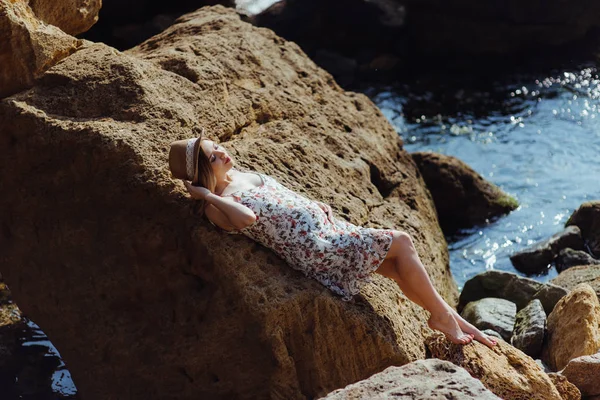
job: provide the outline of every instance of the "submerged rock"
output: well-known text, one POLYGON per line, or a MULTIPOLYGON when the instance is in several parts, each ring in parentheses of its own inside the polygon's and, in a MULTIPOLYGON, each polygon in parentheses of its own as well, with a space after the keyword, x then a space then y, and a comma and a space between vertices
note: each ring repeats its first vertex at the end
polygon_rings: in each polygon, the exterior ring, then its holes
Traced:
POLYGON ((317 67, 294 43, 287 42, 270 31, 242 22, 233 9, 207 7, 184 16, 164 32, 125 54, 102 44, 89 43, 45 72, 31 89, 0 101, 0 178, 4 192, 0 198, 0 248, 3 259, 2 271, 17 303, 47 333, 64 358, 82 398, 91 400, 123 397, 155 399, 318 397, 393 365, 401 365, 426 357, 422 330, 429 314, 408 300, 392 280, 376 275, 352 303, 344 303, 327 289, 291 268, 267 249, 242 236, 225 235, 200 216, 182 184, 170 177, 167 160, 169 142, 199 135, 204 127, 210 138, 224 145, 239 165, 270 175, 298 193, 331 204, 336 216, 364 226, 396 228, 410 233, 434 284, 452 306, 459 296, 449 269, 446 244, 436 218, 435 210, 410 156, 402 148, 398 135, 377 107, 364 95, 343 91, 328 73, 317 67))
POLYGON ((480 343, 475 341, 467 345, 456 345, 451 343, 440 334, 434 334, 427 339, 426 344, 433 357, 449 361, 464 368, 475 378, 480 380, 486 388, 503 399, 532 400, 560 400, 561 396, 546 373, 537 365, 535 361, 514 347, 502 341, 498 341, 497 345, 492 349, 480 343))
POLYGON ((583 249, 583 242, 579 228, 575 226, 569 226, 562 231, 554 235, 548 239, 538 243, 526 249, 513 254, 510 259, 514 267, 521 272, 528 274, 538 274, 548 269, 551 263, 559 253, 562 250, 566 248, 577 249, 583 249))
POLYGON ((600 304, 597 296, 590 286, 586 284, 579 284, 570 293, 559 301, 554 310, 547 318, 547 341, 544 345, 545 349, 543 356, 551 368, 556 371, 565 367, 569 361, 577 357, 594 354, 600 350, 600 304))
POLYGON ((426 360, 419 360, 400 367, 390 367, 362 381, 349 385, 342 389, 337 390, 322 398, 331 400, 376 399, 380 400, 405 398, 410 399, 454 399, 458 400, 479 399, 500 399, 490 391, 486 389, 480 381, 472 377, 465 369, 455 365, 450 362, 437 359, 428 359, 426 360))
POLYGON ((575 225, 579 227, 587 246, 595 258, 600 258, 600 200, 597 200, 584 203, 572 214, 566 224, 568 226, 575 225))
POLYGON ((555 261, 556 268, 559 273, 567 269, 575 266, 588 265, 600 264, 600 260, 595 259, 586 252, 579 250, 574 250, 570 248, 567 248, 560 251, 555 261))
POLYGON ((516 200, 505 193, 495 185, 487 181, 464 162, 454 157, 430 152, 416 152, 411 154, 417 165, 433 198, 442 228, 447 235, 461 228, 465 228, 484 223, 494 217, 505 214, 517 208, 518 204, 516 200))

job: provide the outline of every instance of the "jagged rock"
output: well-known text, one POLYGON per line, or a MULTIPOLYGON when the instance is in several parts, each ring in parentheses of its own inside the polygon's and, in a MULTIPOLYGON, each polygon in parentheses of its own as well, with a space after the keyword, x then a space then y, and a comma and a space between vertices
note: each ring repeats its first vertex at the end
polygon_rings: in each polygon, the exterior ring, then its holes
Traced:
POLYGON ((98 15, 99 11, 102 6, 102 0, 28 0, 29 5, 32 9, 38 19, 48 24, 53 25, 59 28, 64 32, 71 35, 77 35, 90 29, 98 20, 98 15))
POLYGON ((569 361, 567 365, 560 373, 563 375, 580 390, 583 396, 595 396, 600 395, 600 353, 596 353, 591 355, 583 356, 575 358, 569 361))
POLYGON ((547 373, 554 385, 560 394, 563 400, 581 400, 582 394, 579 389, 564 376, 558 373, 547 373))
POLYGON ((541 351, 545 333, 546 315, 540 301, 536 299, 529 303, 526 307, 519 311, 516 315, 514 329, 510 341, 511 344, 531 357, 536 358, 541 351))
POLYGON ((435 359, 419 360, 400 367, 390 367, 362 381, 349 385, 342 389, 337 390, 322 398, 332 400, 368 399, 447 399, 465 400, 472 399, 500 399, 495 394, 485 388, 481 382, 470 376, 466 370, 447 361, 435 359))
POLYGON ((225 235, 196 213, 197 203, 190 199, 181 183, 172 179, 167 166, 168 145, 171 141, 199 135, 203 126, 211 138, 224 144, 238 164, 270 175, 300 194, 331 204, 337 217, 366 226, 397 228, 410 233, 434 284, 449 303, 455 306, 458 293, 448 267, 448 253, 432 203, 414 165, 393 128, 367 96, 343 91, 329 74, 317 67, 295 44, 241 21, 233 9, 207 6, 182 18, 163 33, 125 54, 102 44, 87 44, 42 75, 33 88, 0 101, 0 227, 0 249, 3 274, 20 308, 44 329, 65 359, 81 397, 89 400, 127 397, 143 399, 254 398, 295 398, 320 396, 392 365, 401 365, 426 357, 422 331, 429 314, 406 299, 392 280, 377 275, 353 302, 345 303, 314 280, 307 279, 269 251, 244 236, 225 235))
POLYGON ((560 251, 555 261, 556 268, 559 273, 567 269, 575 266, 600 264, 600 260, 595 259, 585 251, 578 250, 574 250, 570 248, 567 248, 560 251))
POLYGON ((582 265, 573 267, 572 267, 562 272, 556 277, 549 281, 553 284, 570 290, 571 290, 580 283, 588 283, 595 291, 600 298, 600 265, 582 265))
POLYGON ((498 341, 493 350, 478 342, 473 342, 468 345, 456 345, 451 343, 440 334, 436 333, 427 338, 426 344, 433 357, 449 361, 464 368, 475 378, 480 380, 484 386, 498 396, 504 399, 521 400, 561 400, 560 395, 550 379, 540 368, 535 361, 514 347, 502 341, 498 341))
POLYGON ((516 305, 510 301, 498 298, 486 298, 468 303, 464 308, 461 313, 464 318, 479 329, 490 329, 499 333, 505 341, 510 341, 515 322, 515 317, 517 310, 516 305))
POLYGON ((441 226, 445 233, 451 233, 459 229, 481 224, 494 217, 505 214, 517 208, 518 204, 516 200, 505 193, 495 185, 487 181, 464 162, 454 157, 430 152, 416 152, 411 154, 417 165, 433 198, 438 214, 441 226))
POLYGON ((517 305, 517 311, 526 306, 529 302, 535 298, 539 299, 544 307, 546 314, 550 313, 558 300, 568 293, 567 289, 551 284, 544 284, 531 279, 522 277, 512 273, 500 271, 487 271, 477 275, 466 282, 461 292, 457 309, 460 312, 467 303, 476 300, 487 297, 493 297, 502 298, 511 301, 517 305))
POLYGON ((583 249, 583 242, 579 228, 575 226, 569 226, 562 231, 543 241, 536 244, 531 247, 518 252, 510 256, 510 260, 515 268, 520 271, 527 274, 536 274, 548 269, 550 264, 562 249, 569 248, 578 250, 583 249))
POLYGON ((547 341, 544 345, 545 351, 542 357, 554 371, 559 370, 566 366, 569 361, 577 357, 594 354, 600 350, 600 304, 594 291, 589 285, 584 283, 577 286, 566 296, 558 302, 554 310, 547 318, 547 341))
POLYGON ((34 79, 38 78, 42 73, 79 48, 82 42, 58 29, 37 19, 27 2, 23 0, 7 1, 2 0, 0 4, 0 37, 2 41, 0 48, 0 98, 10 95, 33 85, 34 79))
POLYGON ((584 203, 572 214, 566 224, 568 226, 575 225, 579 227, 583 238, 587 246, 595 258, 600 258, 600 200, 597 200, 584 203))

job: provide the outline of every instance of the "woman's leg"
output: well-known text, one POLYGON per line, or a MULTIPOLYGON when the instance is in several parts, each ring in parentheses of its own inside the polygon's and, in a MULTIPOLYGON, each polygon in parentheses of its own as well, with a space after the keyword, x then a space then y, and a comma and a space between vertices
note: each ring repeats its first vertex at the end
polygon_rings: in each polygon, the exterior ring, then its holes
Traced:
POLYGON ((454 343, 468 343, 472 337, 491 347, 495 343, 473 326, 460 317, 441 297, 432 284, 426 271, 419 258, 410 238, 407 234, 395 230, 391 248, 385 260, 376 272, 395 280, 405 295, 412 301, 429 311, 432 315, 428 323, 431 328, 443 331, 454 343), (415 288, 419 288, 418 292, 415 288))

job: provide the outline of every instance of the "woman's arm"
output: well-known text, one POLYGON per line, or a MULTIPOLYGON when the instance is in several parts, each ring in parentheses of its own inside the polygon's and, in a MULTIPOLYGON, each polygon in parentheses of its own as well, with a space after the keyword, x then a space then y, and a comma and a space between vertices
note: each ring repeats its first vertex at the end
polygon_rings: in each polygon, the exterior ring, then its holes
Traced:
POLYGON ((230 222, 228 223, 237 229, 242 229, 250 225, 256 221, 256 216, 250 208, 236 202, 232 199, 221 197, 212 193, 210 193, 205 196, 205 201, 209 204, 206 206, 207 216, 215 223, 221 222, 222 217, 218 215, 220 213, 230 222), (209 210, 213 206, 217 209, 209 210))

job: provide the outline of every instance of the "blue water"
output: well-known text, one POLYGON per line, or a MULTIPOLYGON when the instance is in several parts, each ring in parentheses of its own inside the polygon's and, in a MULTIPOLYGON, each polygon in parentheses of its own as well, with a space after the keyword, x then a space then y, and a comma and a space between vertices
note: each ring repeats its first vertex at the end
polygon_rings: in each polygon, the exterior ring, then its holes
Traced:
MULTIPOLYGON (((516 74, 493 80, 464 83, 448 83, 442 75, 381 87, 369 87, 363 91, 376 103, 404 140, 406 151, 432 151, 460 158, 484 177, 515 197, 520 205, 518 209, 490 223, 464 231, 453 237, 448 237, 451 270, 461 290, 467 279, 487 270, 499 270, 520 273, 514 269, 509 259, 510 255, 562 230, 567 219, 581 203, 600 198, 600 73, 591 64, 578 67, 542 73, 516 74)), ((532 278, 544 282, 556 276, 556 269, 551 268, 532 278)))

